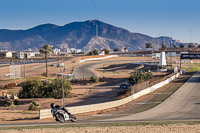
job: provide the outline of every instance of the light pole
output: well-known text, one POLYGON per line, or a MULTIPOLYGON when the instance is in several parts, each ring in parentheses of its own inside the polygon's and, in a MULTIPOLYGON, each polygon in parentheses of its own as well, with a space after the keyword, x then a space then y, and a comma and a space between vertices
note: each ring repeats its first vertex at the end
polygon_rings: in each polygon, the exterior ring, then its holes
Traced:
POLYGON ((25 52, 23 52, 24 54, 24 80, 26 77, 26 73, 25 60, 25 52))
POLYGON ((62 81, 62 106, 65 107, 65 103, 64 98, 65 97, 64 94, 64 76, 63 72, 65 72, 66 68, 63 68, 63 70, 61 66, 61 71, 62 81))
MULTIPOLYGON (((25 50, 23 49, 23 45, 22 43, 22 48, 23 56, 24 68, 24 80, 26 78, 26 74, 25 61, 25 50)), ((20 56, 21 56, 21 52, 20 51, 20 56)), ((21 57, 20 57, 20 58, 21 58, 21 57)))

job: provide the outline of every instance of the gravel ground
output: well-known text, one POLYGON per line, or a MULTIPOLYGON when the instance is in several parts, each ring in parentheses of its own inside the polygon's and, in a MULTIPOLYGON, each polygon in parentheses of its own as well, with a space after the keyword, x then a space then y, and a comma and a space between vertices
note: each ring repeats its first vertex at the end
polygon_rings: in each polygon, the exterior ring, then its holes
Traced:
POLYGON ((200 132, 200 125, 194 125, 178 124, 175 124, 171 125, 166 125, 158 126, 152 125, 140 126, 142 125, 136 126, 123 126, 99 127, 84 127, 66 128, 51 128, 37 129, 33 129, 15 130, 0 130, 0 133, 7 133, 5 132, 14 133, 135 133, 133 132, 140 133, 195 133, 200 132))

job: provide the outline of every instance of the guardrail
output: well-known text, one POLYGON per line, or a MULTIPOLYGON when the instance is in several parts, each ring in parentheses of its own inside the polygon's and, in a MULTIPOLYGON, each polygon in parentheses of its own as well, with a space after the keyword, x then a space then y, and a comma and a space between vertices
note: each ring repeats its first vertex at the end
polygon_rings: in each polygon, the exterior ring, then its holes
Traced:
MULTIPOLYGON (((107 109, 120 106, 138 98, 139 97, 140 97, 154 91, 159 88, 167 84, 176 78, 181 74, 179 73, 176 74, 165 80, 152 86, 138 92, 130 96, 119 100, 108 102, 95 104, 79 106, 71 107, 67 107, 68 110, 73 114, 77 114, 89 112, 101 110, 107 109)), ((40 113, 39 118, 41 119, 48 118, 52 117, 50 109, 42 109, 44 110, 40 110, 40 113)))
POLYGON ((96 58, 90 58, 82 60, 79 61, 79 63, 87 61, 95 60, 99 60, 113 57, 118 57, 118 55, 111 55, 109 56, 102 57, 96 58))

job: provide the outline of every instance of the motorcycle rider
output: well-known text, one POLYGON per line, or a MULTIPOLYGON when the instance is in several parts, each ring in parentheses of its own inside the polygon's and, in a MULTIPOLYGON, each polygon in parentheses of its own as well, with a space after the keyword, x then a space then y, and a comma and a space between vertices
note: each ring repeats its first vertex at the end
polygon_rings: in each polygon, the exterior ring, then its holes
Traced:
POLYGON ((57 112, 60 110, 61 112, 61 110, 65 112, 66 113, 60 113, 62 114, 64 119, 66 120, 64 121, 71 120, 73 122, 77 121, 76 120, 76 117, 70 113, 69 113, 67 109, 58 105, 56 105, 53 103, 50 104, 51 110, 51 112, 54 118, 55 117, 57 122, 58 121, 59 121, 57 117, 56 116, 57 112))
POLYGON ((56 108, 54 103, 52 103, 50 104, 51 110, 51 112, 54 117, 55 117, 55 113, 57 110, 57 108, 56 108))

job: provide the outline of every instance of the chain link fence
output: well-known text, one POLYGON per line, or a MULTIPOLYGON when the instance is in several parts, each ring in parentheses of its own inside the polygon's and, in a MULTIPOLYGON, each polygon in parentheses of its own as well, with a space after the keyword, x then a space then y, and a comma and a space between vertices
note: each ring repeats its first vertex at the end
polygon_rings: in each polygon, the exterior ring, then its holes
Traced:
POLYGON ((131 89, 131 94, 133 94, 145 89, 149 87, 149 81, 146 81, 146 82, 132 86, 131 89))
POLYGON ((16 79, 21 78, 20 73, 21 75, 20 70, 20 65, 10 65, 10 79, 16 79))

